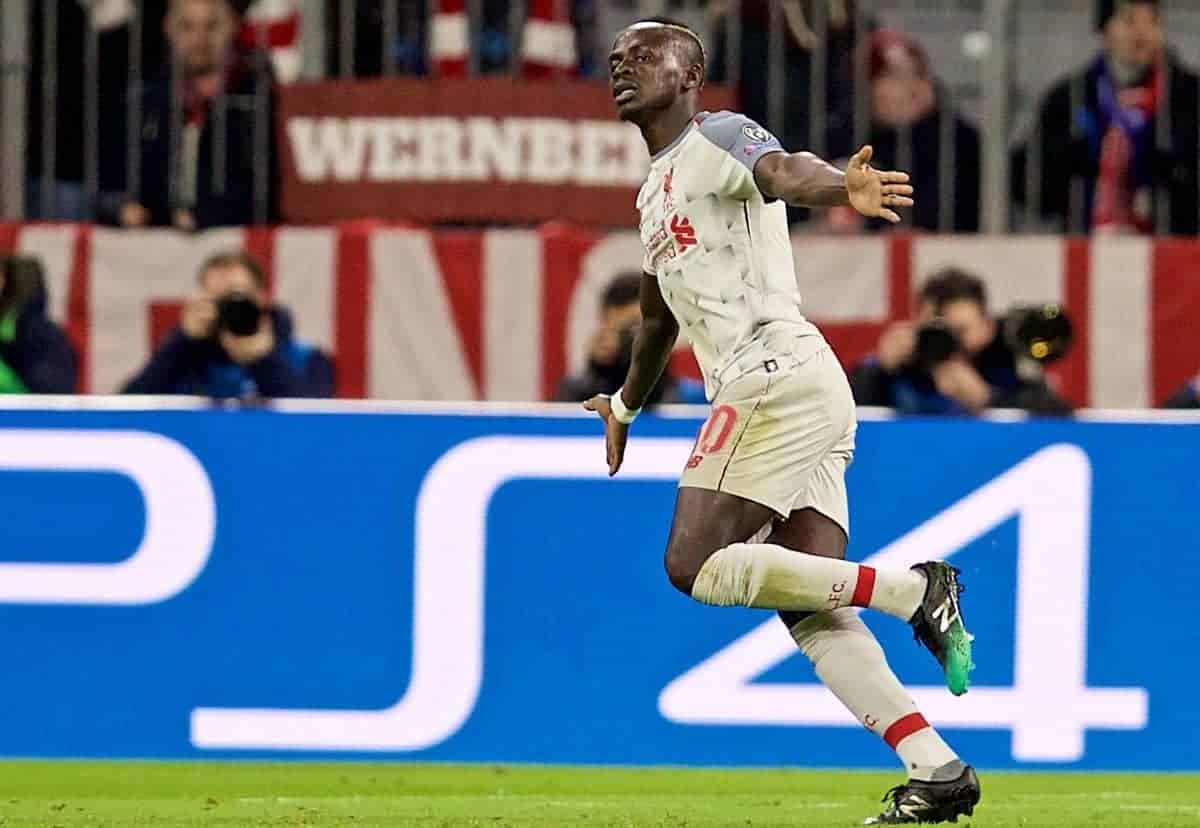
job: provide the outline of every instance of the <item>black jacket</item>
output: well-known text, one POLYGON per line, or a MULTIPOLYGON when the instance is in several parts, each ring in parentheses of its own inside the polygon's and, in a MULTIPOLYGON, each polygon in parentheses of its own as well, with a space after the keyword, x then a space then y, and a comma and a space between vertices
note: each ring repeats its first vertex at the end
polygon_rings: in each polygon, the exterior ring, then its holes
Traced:
POLYGON ((334 392, 334 372, 330 358, 314 347, 292 338, 292 323, 286 311, 275 307, 269 314, 275 329, 276 345, 273 351, 258 362, 243 366, 233 363, 215 339, 195 340, 186 336, 180 328, 172 331, 141 372, 128 382, 122 393, 143 394, 188 394, 225 398, 242 398, 259 396, 269 398, 331 397, 334 392))
MULTIPOLYGON (((46 315, 46 296, 43 284, 33 283, 11 285, 6 283, 3 300, 0 304, 0 360, 7 366, 29 393, 52 394, 71 394, 77 389, 77 357, 64 331, 46 315)), ((21 278, 10 271, 8 279, 21 278)))
MULTIPOLYGON (((210 102, 201 128, 193 210, 198 228, 269 223, 278 219, 278 157, 276 149, 274 114, 275 108, 274 81, 268 57, 259 51, 241 54, 222 95, 210 102), (262 186, 262 210, 256 209, 256 190, 262 186)), ((178 171, 171 169, 173 143, 177 154, 182 134, 182 118, 168 68, 139 89, 129 92, 139 96, 141 108, 140 179, 134 192, 128 179, 125 131, 127 99, 109 121, 101 155, 102 213, 107 220, 116 221, 122 203, 134 200, 150 210, 152 226, 171 226, 175 208, 180 206, 178 171)))
MULTIPOLYGON (((1070 226, 1072 180, 1083 181, 1083 229, 1091 230, 1091 209, 1103 135, 1098 135, 1095 125, 1100 116, 1097 82, 1101 72, 1094 63, 1054 86, 1041 103, 1037 118, 1040 153, 1040 217, 1061 232, 1073 232, 1082 228, 1070 226)), ((1200 101, 1200 79, 1171 54, 1166 61, 1168 75, 1166 103, 1169 107, 1169 134, 1160 134, 1158 121, 1151 124, 1149 141, 1156 149, 1151 160, 1156 185, 1165 196, 1167 215, 1160 217, 1157 202, 1153 214, 1155 227, 1164 227, 1170 234, 1193 235, 1200 229, 1197 168, 1200 101)), ((1028 204, 1026 172, 1030 160, 1029 139, 1015 150, 1012 161, 1012 194, 1017 205, 1028 204)))
MULTIPOLYGON (((975 126, 955 113, 938 107, 912 126, 910 139, 911 159, 905 170, 910 174, 917 197, 912 213, 911 226, 928 231, 942 230, 942 193, 944 187, 953 197, 946 229, 953 232, 975 232, 979 230, 981 157, 979 133, 975 126), (943 118, 947 119, 946 130, 953 134, 953 151, 946 156, 952 163, 949 179, 944 182, 941 168, 942 156, 943 118)), ((874 167, 881 169, 899 169, 903 159, 899 157, 901 134, 897 129, 873 123, 866 142, 874 147, 874 167)), ((843 118, 831 131, 829 139, 830 158, 847 158, 860 148, 855 145, 852 125, 843 118)), ((869 225, 878 228, 890 226, 886 221, 874 220, 869 225)))
MULTIPOLYGON (((88 13, 79 0, 42 0, 31 6, 29 38, 30 69, 27 86, 27 169, 31 177, 41 176, 44 149, 54 147, 54 177, 61 181, 79 182, 83 180, 84 145, 90 140, 100 140, 100 152, 118 155, 124 152, 125 142, 123 128, 121 108, 125 103, 124 91, 129 83, 129 25, 121 25, 97 32, 98 61, 95 76, 88 76, 83 67, 89 21, 88 13), (42 135, 43 81, 51 71, 54 75, 53 111, 55 120, 53 136, 42 135), (97 93, 101 135, 89 135, 85 128, 85 87, 97 93), (52 54, 44 54, 45 24, 50 6, 56 10, 56 36, 52 54), (104 146, 105 142, 116 139, 117 145, 104 146)), ((168 53, 161 24, 170 0, 139 0, 143 25, 141 31, 139 76, 146 77, 148 71, 163 64, 168 53)), ((37 202, 38 194, 32 192, 33 201, 37 202)))

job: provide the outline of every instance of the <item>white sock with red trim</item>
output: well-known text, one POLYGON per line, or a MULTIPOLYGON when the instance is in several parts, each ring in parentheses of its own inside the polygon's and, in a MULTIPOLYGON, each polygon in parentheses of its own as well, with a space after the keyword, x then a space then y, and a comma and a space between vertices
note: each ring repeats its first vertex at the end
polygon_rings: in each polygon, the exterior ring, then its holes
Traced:
POLYGON ((805 554, 773 544, 737 543, 720 549, 703 564, 693 583, 692 596, 703 603, 724 606, 744 606, 799 611, 825 611, 847 606, 868 607, 908 621, 916 611, 925 595, 926 577, 916 570, 881 570, 841 560, 805 554))
POLYGON ((936 769, 959 758, 924 718, 888 665, 882 649, 871 632, 852 609, 845 608, 812 615, 791 627, 790 631, 799 648, 812 662, 820 680, 867 728, 881 737, 901 758, 910 779, 931 780, 936 769))

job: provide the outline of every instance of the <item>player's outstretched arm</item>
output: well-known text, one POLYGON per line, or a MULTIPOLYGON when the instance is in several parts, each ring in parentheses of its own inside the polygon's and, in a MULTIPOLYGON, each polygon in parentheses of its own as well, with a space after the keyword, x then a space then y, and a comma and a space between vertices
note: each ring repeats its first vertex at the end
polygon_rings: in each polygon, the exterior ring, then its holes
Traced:
MULTIPOLYGON (((624 384, 617 392, 621 397, 619 407, 626 412, 637 412, 642 408, 665 369, 678 335, 678 324, 662 297, 656 276, 644 272, 640 292, 642 321, 634 342, 631 364, 624 384)), ((587 410, 596 412, 605 422, 607 458, 610 476, 616 474, 622 462, 630 424, 613 415, 612 400, 604 394, 585 401, 584 406, 587 410)))
POLYGON ((851 158, 844 173, 811 153, 793 153, 775 152, 764 156, 755 164, 754 175, 756 184, 765 196, 781 199, 794 206, 815 207, 851 206, 868 218, 881 218, 893 223, 901 221, 894 208, 913 206, 913 191, 907 173, 875 170, 870 164, 873 153, 871 146, 865 146, 851 158))

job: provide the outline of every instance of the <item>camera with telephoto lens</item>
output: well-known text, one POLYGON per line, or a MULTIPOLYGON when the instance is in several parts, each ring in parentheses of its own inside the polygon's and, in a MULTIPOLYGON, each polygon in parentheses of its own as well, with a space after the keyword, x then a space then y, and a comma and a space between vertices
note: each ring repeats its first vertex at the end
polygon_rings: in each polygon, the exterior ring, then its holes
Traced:
POLYGON ((962 345, 956 333, 942 319, 935 319, 923 324, 917 329, 913 354, 913 364, 923 371, 928 372, 962 352, 962 345))
POLYGON ((251 294, 235 291, 222 296, 217 303, 216 329, 238 336, 251 336, 257 332, 261 321, 262 310, 251 294))
MULTIPOLYGON (((1073 341, 1073 327, 1069 317, 1060 305, 1053 303, 1015 306, 997 321, 1002 341, 1015 355, 1019 372, 1032 375, 1040 373, 1040 367, 1058 361, 1068 352, 1073 341)), ((957 334, 942 320, 936 319, 922 325, 917 329, 913 363, 922 370, 929 371, 964 351, 957 334)))
POLYGON ((1039 365, 1050 364, 1062 358, 1068 353, 1073 341, 1073 326, 1068 315, 1060 305, 1053 303, 1045 303, 1036 305, 1018 306, 1011 309, 1000 321, 1001 330, 1004 340, 1017 356, 1019 361, 1031 361, 1039 365))

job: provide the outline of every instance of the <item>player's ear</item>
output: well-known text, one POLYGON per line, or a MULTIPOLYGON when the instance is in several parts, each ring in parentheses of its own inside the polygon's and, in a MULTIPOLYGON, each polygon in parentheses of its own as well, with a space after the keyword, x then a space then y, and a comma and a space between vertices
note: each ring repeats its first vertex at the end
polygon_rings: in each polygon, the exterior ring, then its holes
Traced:
POLYGON ((699 64, 692 64, 685 70, 684 79, 684 89, 689 91, 702 89, 704 81, 704 72, 703 67, 699 64))

